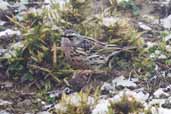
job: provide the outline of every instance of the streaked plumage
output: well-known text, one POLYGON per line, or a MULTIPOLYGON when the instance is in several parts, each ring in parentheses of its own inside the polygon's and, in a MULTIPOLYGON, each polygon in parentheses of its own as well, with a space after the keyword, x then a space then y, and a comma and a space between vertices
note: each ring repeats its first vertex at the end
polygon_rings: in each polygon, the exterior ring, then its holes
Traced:
POLYGON ((66 59, 71 66, 75 68, 82 69, 98 69, 103 67, 104 66, 110 67, 109 62, 113 56, 114 56, 124 50, 135 49, 135 47, 126 47, 122 48, 115 45, 110 45, 106 43, 101 42, 92 38, 91 38, 81 35, 78 33, 72 30, 66 30, 63 37, 62 36, 61 44, 61 48, 63 49, 65 56, 66 59))

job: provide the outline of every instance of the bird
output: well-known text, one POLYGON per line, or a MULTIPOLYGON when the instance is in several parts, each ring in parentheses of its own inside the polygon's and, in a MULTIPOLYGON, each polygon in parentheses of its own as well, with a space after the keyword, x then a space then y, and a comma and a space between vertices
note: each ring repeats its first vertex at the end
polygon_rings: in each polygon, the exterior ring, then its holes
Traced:
POLYGON ((61 43, 61 49, 63 50, 65 57, 66 60, 73 68, 78 69, 84 69, 98 70, 104 67, 108 67, 111 68, 111 64, 110 60, 115 56, 121 52, 124 51, 128 51, 132 49, 136 49, 136 47, 132 46, 120 47, 116 45, 110 44, 96 40, 96 39, 86 36, 82 35, 74 30, 72 29, 67 29, 69 30, 65 30, 63 36, 62 34, 61 43))

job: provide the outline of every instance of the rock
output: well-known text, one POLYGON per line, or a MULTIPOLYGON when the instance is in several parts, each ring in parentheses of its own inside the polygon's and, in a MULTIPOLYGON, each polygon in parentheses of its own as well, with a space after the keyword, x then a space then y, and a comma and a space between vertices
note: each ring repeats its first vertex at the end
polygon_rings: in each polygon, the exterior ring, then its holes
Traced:
POLYGON ((30 2, 27 0, 20 0, 20 3, 23 4, 28 4, 30 2))
POLYGON ((149 97, 149 93, 144 93, 141 91, 142 92, 138 92, 137 95, 139 100, 142 101, 146 101, 149 97))
POLYGON ((47 111, 42 111, 44 112, 39 112, 36 114, 52 114, 47 111))
POLYGON ((171 29, 171 15, 168 16, 168 17, 161 19, 161 25, 166 29, 171 29))
POLYGON ((160 106, 165 103, 165 99, 153 99, 148 103, 148 107, 154 106, 158 105, 156 106, 160 106))
POLYGON ((171 52, 171 46, 169 45, 166 46, 166 51, 169 52, 171 52))
POLYGON ((164 97, 164 98, 169 97, 169 94, 165 92, 164 92, 162 88, 160 88, 154 92, 154 94, 155 98, 159 98, 164 97))
MULTIPOLYGON (((165 92, 171 92, 171 85, 168 85, 167 87, 162 90, 165 92)), ((170 75, 171 75, 169 72, 167 75, 169 77, 171 77, 170 75)))
POLYGON ((12 17, 13 13, 14 13, 12 9, 11 10, 11 5, 7 2, 3 0, 0 0, 0 5, 1 3, 0 8, 0 19, 4 21, 10 20, 6 17, 9 16, 7 17, 12 17))
POLYGON ((123 76, 119 77, 113 80, 112 83, 116 88, 119 87, 124 87, 133 89, 137 87, 136 83, 132 82, 134 81, 125 80, 123 76))
POLYGON ((53 104, 48 104, 50 105, 46 105, 42 106, 42 110, 47 110, 53 107, 53 104))
POLYGON ((0 100, 0 106, 5 106, 14 104, 12 102, 1 99, 0 100))
POLYGON ((16 2, 15 4, 10 7, 12 7, 17 10, 16 11, 16 12, 20 12, 28 9, 27 8, 24 4, 25 3, 20 2, 16 2))
POLYGON ((151 31, 153 29, 142 22, 139 22, 138 24, 140 29, 147 31, 151 31))
POLYGON ((53 6, 54 3, 59 5, 59 7, 61 10, 64 9, 65 4, 69 2, 69 0, 53 0, 53 2, 50 1, 52 0, 45 0, 44 3, 45 4, 47 5, 44 7, 50 8, 52 4, 53 6))
POLYGON ((6 38, 10 38, 16 36, 20 36, 21 34, 21 32, 19 31, 15 31, 11 29, 6 29, 5 31, 1 31, 0 34, 0 39, 2 39, 6 40, 6 38))
POLYGON ((171 109, 171 100, 166 100, 164 104, 161 105, 161 107, 169 109, 171 109))
POLYGON ((13 83, 8 81, 6 81, 0 84, 1 89, 2 88, 12 88, 13 87, 13 83))
POLYGON ((164 40, 167 41, 171 40, 171 34, 167 35, 169 36, 164 37, 164 40))
POLYGON ((110 106, 110 102, 107 100, 102 100, 104 99, 100 100, 99 102, 92 111, 92 114, 107 114, 108 110, 109 110, 108 107, 110 106))
POLYGON ((0 1, 0 5, 1 3, 0 8, 2 10, 7 10, 10 5, 8 2, 1 0, 0 1))
POLYGON ((102 92, 103 93, 107 93, 107 94, 112 92, 114 88, 114 86, 113 86, 109 83, 105 82, 102 86, 101 88, 102 92))
POLYGON ((2 56, 7 50, 8 49, 0 49, 0 56, 2 56))
POLYGON ((118 4, 121 4, 127 2, 127 3, 133 0, 116 0, 118 4))
POLYGON ((155 54, 158 55, 160 55, 162 52, 159 50, 155 50, 155 54))
POLYGON ((4 21, 0 20, 0 26, 4 26, 6 23, 6 21, 4 21))
POLYGON ((167 59, 167 56, 163 54, 162 54, 157 58, 160 59, 167 59))
POLYGON ((128 98, 131 97, 129 98, 134 98, 134 100, 138 101, 136 102, 144 103, 146 99, 147 100, 149 96, 149 94, 146 94, 142 92, 138 92, 138 93, 133 91, 127 90, 127 89, 123 91, 118 92, 120 93, 118 94, 113 97, 113 101, 116 102, 120 102, 124 96, 127 96, 128 98))
POLYGON ((160 108, 152 107, 151 112, 152 110, 152 114, 171 114, 171 110, 170 109, 160 108))
POLYGON ((2 110, 1 109, 0 114, 13 114, 11 113, 10 113, 4 110, 2 110))
POLYGON ((157 45, 155 42, 149 42, 149 41, 145 44, 147 45, 147 49, 151 48, 157 45))

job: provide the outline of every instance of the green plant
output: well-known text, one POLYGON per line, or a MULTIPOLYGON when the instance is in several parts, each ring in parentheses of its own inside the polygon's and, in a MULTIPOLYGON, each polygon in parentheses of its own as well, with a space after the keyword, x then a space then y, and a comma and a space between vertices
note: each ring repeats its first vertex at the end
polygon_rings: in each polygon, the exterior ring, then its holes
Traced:
POLYGON ((111 102, 111 105, 109 106, 109 110, 107 114, 116 114, 114 113, 119 114, 131 114, 129 113, 138 114, 140 112, 148 112, 145 114, 148 114, 149 111, 146 111, 144 108, 144 107, 140 102, 136 101, 136 99, 132 96, 128 96, 124 95, 121 100, 122 101, 116 102, 111 102))
POLYGON ((69 95, 63 94, 61 99, 57 105, 55 110, 53 111, 52 112, 56 114, 69 114, 67 113, 74 114, 87 114, 91 113, 91 109, 95 106, 99 97, 100 92, 98 87, 93 94, 92 93, 91 95, 89 90, 84 91, 86 92, 81 91, 77 93, 75 93, 71 95, 69 95))
POLYGON ((135 16, 139 15, 139 12, 141 10, 137 7, 134 1, 135 0, 118 0, 118 6, 126 10, 128 9, 129 11, 130 9, 134 16, 135 14, 135 16))
MULTIPOLYGON (((63 79, 72 73, 71 69, 67 63, 65 62, 63 53, 60 49, 60 39, 61 35, 60 31, 52 29, 51 25, 47 25, 46 23, 41 20, 45 18, 39 14, 30 14, 26 15, 25 22, 19 23, 14 19, 9 19, 15 24, 19 27, 22 32, 24 39, 20 42, 23 46, 16 49, 12 49, 15 54, 12 55, 10 53, 6 53, 6 55, 11 55, 4 59, 7 60, 8 65, 7 66, 7 70, 10 76, 14 79, 21 80, 25 82, 26 81, 42 80, 46 82, 46 79, 48 76, 50 80, 58 82, 58 84, 62 82, 62 78, 63 79), (34 22, 32 23, 30 25, 30 22, 34 22)), ((42 12, 45 13, 46 15, 46 12, 42 12)))

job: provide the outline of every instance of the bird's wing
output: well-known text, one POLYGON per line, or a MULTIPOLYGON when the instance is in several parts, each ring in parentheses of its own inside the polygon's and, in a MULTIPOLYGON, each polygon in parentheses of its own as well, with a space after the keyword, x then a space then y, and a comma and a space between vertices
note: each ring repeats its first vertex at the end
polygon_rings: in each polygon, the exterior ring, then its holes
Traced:
POLYGON ((91 67, 93 69, 97 69, 101 68, 105 65, 106 61, 106 60, 105 56, 97 55, 98 54, 93 54, 89 56, 86 58, 86 60, 91 67))

